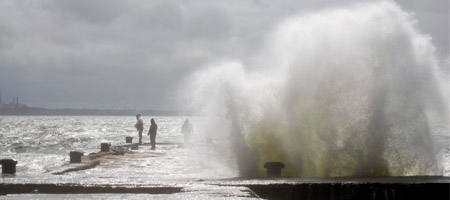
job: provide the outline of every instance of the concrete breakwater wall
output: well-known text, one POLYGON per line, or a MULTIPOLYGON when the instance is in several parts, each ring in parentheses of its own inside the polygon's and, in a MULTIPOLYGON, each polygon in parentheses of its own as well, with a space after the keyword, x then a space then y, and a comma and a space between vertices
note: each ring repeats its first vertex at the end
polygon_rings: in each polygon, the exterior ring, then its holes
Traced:
POLYGON ((448 183, 297 183, 295 184, 269 184, 247 185, 247 187, 264 199, 289 199, 308 200, 312 199, 327 200, 347 200, 351 199, 360 200, 376 200, 374 199, 387 200, 436 199, 448 200, 450 184, 448 183))
MULTIPOLYGON (((256 184, 242 184, 240 180, 232 181, 225 181, 223 185, 214 183, 221 180, 210 181, 206 180, 201 184, 218 187, 211 187, 209 192, 214 192, 218 188, 224 188, 236 187, 248 194, 247 198, 251 199, 255 198, 272 199, 297 199, 301 200, 305 199, 312 200, 316 199, 323 200, 342 200, 363 199, 372 200, 379 199, 383 200, 422 199, 440 199, 445 200, 449 199, 449 192, 450 184, 447 179, 440 177, 429 177, 422 183, 417 183, 409 182, 409 177, 404 178, 397 178, 398 183, 383 183, 382 179, 378 182, 332 182, 325 182, 327 181, 311 183, 294 181, 296 182, 282 183, 289 180, 285 179, 266 182, 267 180, 256 181, 256 184)), ((0 195, 29 193, 42 194, 79 194, 102 193, 117 194, 117 193, 140 194, 167 194, 184 193, 189 192, 189 186, 185 185, 175 186, 129 186, 107 185, 88 185, 66 184, 0 184, 0 195)), ((234 197, 233 191, 227 191, 221 197, 234 197)))
POLYGON ((54 194, 76 194, 99 193, 135 193, 158 194, 169 194, 176 193, 181 191, 182 187, 132 187, 112 185, 88 185, 66 184, 0 184, 0 195, 13 194, 32 193, 39 194, 37 193, 54 194))

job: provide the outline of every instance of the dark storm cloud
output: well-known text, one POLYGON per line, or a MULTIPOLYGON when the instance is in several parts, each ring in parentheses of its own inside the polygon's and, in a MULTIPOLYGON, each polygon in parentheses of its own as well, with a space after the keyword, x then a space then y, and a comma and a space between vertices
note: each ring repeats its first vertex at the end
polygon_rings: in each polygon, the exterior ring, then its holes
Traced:
MULTIPOLYGON (((208 63, 225 59, 234 59, 245 60, 258 53, 264 44, 265 37, 271 32, 278 22, 291 16, 336 6, 343 6, 359 1, 355 0, 337 1, 326 0, 314 1, 273 1, 263 0, 233 1, 205 0, 173 1, 150 1, 140 0, 130 1, 108 0, 20 0, 14 1, 0 0, 0 90, 5 101, 9 101, 14 96, 20 96, 23 102, 33 106, 56 107, 120 108, 132 107, 135 101, 139 108, 173 108, 166 96, 175 90, 180 81, 190 73, 201 68, 208 63)), ((424 33, 430 34, 441 55, 448 55, 448 2, 439 0, 425 1, 413 1, 399 0, 400 5, 405 9, 416 13, 420 27, 424 33)))

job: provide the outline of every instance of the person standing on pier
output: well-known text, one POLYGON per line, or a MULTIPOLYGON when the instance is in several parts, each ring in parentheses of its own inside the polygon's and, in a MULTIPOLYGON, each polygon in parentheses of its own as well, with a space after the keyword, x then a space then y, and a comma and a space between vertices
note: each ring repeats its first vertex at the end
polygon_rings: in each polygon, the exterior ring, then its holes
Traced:
POLYGON ((193 133, 193 128, 192 124, 189 123, 189 119, 186 119, 183 125, 182 124, 182 128, 181 131, 184 136, 184 140, 185 144, 188 144, 190 141, 190 139, 193 133))
POLYGON ((142 133, 144 129, 144 127, 143 120, 139 117, 141 116, 139 113, 137 116, 136 114, 137 124, 136 122, 135 127, 138 131, 139 140, 139 144, 142 144, 142 133))
POLYGON ((148 132, 148 135, 150 135, 151 149, 153 150, 155 149, 155 145, 156 141, 155 142, 157 131, 157 124, 156 124, 154 119, 152 117, 151 121, 151 125, 150 128, 148 132))

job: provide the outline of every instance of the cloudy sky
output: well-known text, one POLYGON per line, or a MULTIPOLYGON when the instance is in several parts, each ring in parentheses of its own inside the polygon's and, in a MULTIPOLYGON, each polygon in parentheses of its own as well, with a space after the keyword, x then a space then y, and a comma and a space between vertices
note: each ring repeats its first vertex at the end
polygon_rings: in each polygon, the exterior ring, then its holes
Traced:
MULTIPOLYGON (((264 40, 279 22, 293 16, 334 7, 344 7, 363 0, 282 0, 278 1, 264 0, 229 0, 225 1, 213 0, 132 0, 0 0, 0 90, 3 102, 10 102, 14 96, 19 96, 21 102, 33 106, 52 108, 107 108, 112 109, 133 108, 135 104, 138 109, 174 109, 172 102, 177 86, 190 74, 217 60, 237 59, 242 60, 250 58, 264 45, 264 40)), ((404 10, 415 13, 422 32, 430 35, 441 60, 449 60, 449 0, 396 0, 404 10)), ((364 0, 370 2, 380 0, 364 0)))

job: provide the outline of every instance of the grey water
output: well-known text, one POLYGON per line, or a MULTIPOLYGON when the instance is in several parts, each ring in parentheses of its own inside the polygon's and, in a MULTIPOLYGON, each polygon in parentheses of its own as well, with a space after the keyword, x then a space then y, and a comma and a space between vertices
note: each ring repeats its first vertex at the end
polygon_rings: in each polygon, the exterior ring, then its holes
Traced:
MULTIPOLYGON (((159 146, 156 153, 163 154, 160 159, 147 159, 151 164, 145 162, 139 163, 125 163, 123 167, 111 170, 107 172, 100 169, 92 169, 61 176, 54 175, 49 172, 60 167, 69 161, 69 152, 75 150, 85 151, 85 153, 98 152, 100 142, 110 142, 114 145, 124 143, 126 136, 132 136, 136 139, 137 133, 133 126, 135 122, 134 116, 4 116, 0 116, 0 159, 9 158, 18 160, 16 177, 12 178, 0 178, 1 182, 8 183, 93 183, 154 184, 156 180, 166 179, 174 183, 185 180, 205 178, 206 179, 233 178, 237 176, 237 172, 229 162, 225 152, 214 152, 214 148, 201 148, 205 142, 204 137, 206 133, 203 124, 204 119, 199 117, 190 118, 195 130, 193 140, 199 147, 195 148, 173 148, 165 146, 159 146), (126 165, 138 165, 134 168, 126 165), (117 173, 123 174, 118 177, 117 173)), ((182 124, 186 117, 173 116, 175 117, 155 117, 159 127, 157 142, 164 143, 183 143, 183 136, 180 131, 182 124)), ((439 145, 446 145, 445 151, 442 155, 444 176, 450 176, 450 136, 446 133, 447 127, 441 127, 442 130, 434 131, 440 134, 434 136, 439 145)), ((144 133, 148 130, 149 118, 144 116, 145 126, 144 133)), ((149 138, 144 134, 144 142, 149 143, 149 138)))
MULTIPOLYGON (((172 184, 190 179, 223 178, 236 177, 235 173, 223 163, 222 157, 216 155, 216 151, 211 150, 210 146, 207 146, 202 132, 202 119, 193 117, 189 118, 194 127, 195 134, 192 139, 193 147, 178 148, 176 144, 181 145, 184 139, 180 129, 186 117, 154 117, 158 126, 157 143, 171 143, 167 145, 157 145, 157 149, 152 153, 157 156, 146 159, 141 159, 139 163, 123 163, 123 166, 116 167, 106 170, 96 168, 58 176, 50 173, 69 161, 69 151, 82 151, 86 154, 100 151, 100 144, 107 141, 113 145, 125 143, 125 137, 130 136, 134 137, 133 143, 137 141, 137 132, 133 125, 137 122, 134 116, 20 116, 0 116, 0 159, 10 158, 18 161, 16 174, 14 178, 2 177, 0 182, 9 183, 72 183, 95 184, 149 184, 162 183, 166 180, 172 184)), ((150 117, 143 116, 145 127, 143 137, 144 143, 149 143, 149 137, 145 134, 148 130, 150 117)))

